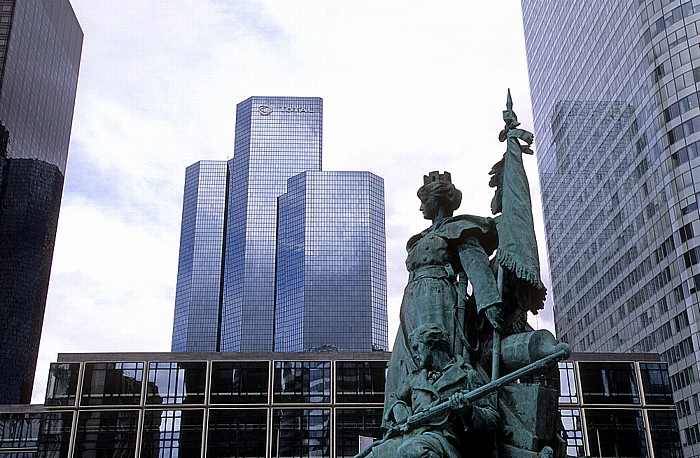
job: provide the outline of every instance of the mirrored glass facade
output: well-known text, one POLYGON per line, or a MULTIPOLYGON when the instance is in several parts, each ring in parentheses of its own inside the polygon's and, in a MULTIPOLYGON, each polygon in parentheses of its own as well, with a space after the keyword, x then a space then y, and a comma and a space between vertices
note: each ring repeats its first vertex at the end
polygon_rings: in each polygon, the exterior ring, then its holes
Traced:
POLYGON ((265 361, 214 361, 212 365, 212 370, 210 394, 210 404, 267 404, 268 396, 269 364, 265 361))
POLYGON ((562 436, 566 442, 568 455, 580 457, 655 457, 680 458, 684 457, 668 375, 668 364, 657 361, 659 356, 637 355, 638 361, 633 360, 634 355, 612 354, 573 354, 569 360, 559 363, 561 386, 559 405, 564 432, 562 436))
POLYGON ((230 161, 201 161, 187 168, 184 197, 180 252, 172 345, 173 351, 299 351, 311 349, 327 349, 351 351, 388 350, 386 298, 386 253, 383 180, 368 172, 321 172, 322 126, 322 99, 298 97, 252 97, 237 105, 235 152, 230 161))
POLYGON ((210 409, 207 433, 208 443, 205 457, 210 458, 228 458, 232 456, 236 457, 267 458, 267 432, 268 428, 267 421, 268 413, 267 409, 210 409))
POLYGON ((139 423, 139 410, 112 410, 96 411, 84 410, 79 412, 76 430, 73 457, 88 458, 130 456, 134 456, 137 446, 137 427, 139 423))
POLYGON ((154 387, 153 392, 147 393, 146 404, 203 404, 205 397, 205 385, 207 366, 205 362, 150 362, 148 372, 149 387, 154 387))
POLYGON ((225 229, 225 221, 227 178, 228 167, 226 161, 200 161, 186 168, 178 270, 172 340, 172 351, 219 351, 219 338, 220 308, 222 292, 223 241, 225 229))
MULTIPOLYGON (((72 399, 100 398, 99 402, 55 405, 49 391, 45 405, 0 407, 0 456, 18 458, 50 457, 54 458, 77 457, 129 458, 144 457, 236 457, 259 458, 288 457, 353 457, 360 450, 360 442, 382 437, 381 423, 388 352, 310 352, 284 353, 201 352, 191 353, 72 354, 59 355, 60 363, 51 365, 51 377, 77 365, 78 381, 61 392, 72 399), (139 369, 147 368, 148 384, 139 384, 139 369), (134 390, 142 395, 135 399, 134 390)), ((682 458, 681 444, 667 376, 667 363, 660 363, 657 355, 573 354, 569 361, 560 362, 561 392, 559 407, 569 457, 612 457, 682 458)))
POLYGON ((166 457, 266 458, 270 457, 351 457, 359 452, 359 436, 379 437, 383 403, 384 372, 389 352, 308 352, 304 353, 178 352, 173 353, 97 354, 60 355, 63 362, 51 364, 50 379, 58 379, 75 369, 76 383, 64 384, 64 388, 48 391, 45 406, 13 406, 6 412, 0 408, 0 457, 51 457, 55 458, 84 457, 105 458, 166 457), (61 393, 60 399, 81 399, 78 403, 55 404, 56 392, 61 393))
POLYGON ((275 362, 274 377, 274 394, 273 399, 277 402, 284 403, 288 402, 293 403, 330 403, 331 394, 330 390, 331 382, 331 361, 281 361, 275 362))
POLYGON ((200 456, 202 446, 204 409, 189 409, 187 410, 145 410, 144 415, 140 457, 144 458, 187 457, 193 457, 200 456))
POLYGON ((0 121, 9 132, 9 143, 5 140, 0 141, 0 318, 0 397, 0 403, 30 403, 42 327, 71 130, 83 37, 83 32, 68 0, 0 0, 0 121))
POLYGON ((70 406, 75 405, 76 399, 77 386, 79 377, 79 369, 80 365, 76 363, 58 364, 60 363, 52 363, 50 369, 50 373, 47 387, 45 405, 65 405, 70 406))
POLYGON ((670 378, 684 386, 674 390, 674 399, 685 415, 679 420, 686 456, 700 456, 700 425, 698 369, 697 326, 700 311, 700 212, 700 162, 697 145, 700 140, 700 109, 698 105, 700 74, 700 3, 696 0, 605 0, 562 2, 522 0, 522 7, 542 198, 557 335, 576 351, 635 352, 658 352, 669 365, 670 378))
POLYGON ((33 1, 1 0, 0 6, 0 119, 10 132, 11 141, 8 147, 8 157, 13 158, 38 159, 57 166, 61 173, 65 173, 82 48, 83 34, 69 0, 37 0, 33 1))
POLYGON ((40 406, 26 407, 27 412, 0 413, 0 458, 31 458, 38 457, 59 458, 68 456, 72 428, 73 412, 62 412, 40 411, 35 408, 40 406))
POLYGON ((275 351, 302 351, 324 346, 353 351, 388 350, 386 298, 386 265, 383 179, 368 172, 325 172, 304 172, 289 179, 286 193, 279 197, 278 222, 275 327, 275 351))
POLYGON ((323 99, 295 97, 252 97, 237 105, 234 156, 229 162, 229 194, 225 251, 224 288, 221 329, 221 351, 272 351, 275 295, 275 261, 277 222, 277 198, 286 191, 287 180, 298 173, 309 170, 321 170, 323 99))
POLYGON ((82 405, 140 405, 142 388, 144 363, 140 362, 106 362, 104 363, 89 363, 85 365, 80 403, 82 405))

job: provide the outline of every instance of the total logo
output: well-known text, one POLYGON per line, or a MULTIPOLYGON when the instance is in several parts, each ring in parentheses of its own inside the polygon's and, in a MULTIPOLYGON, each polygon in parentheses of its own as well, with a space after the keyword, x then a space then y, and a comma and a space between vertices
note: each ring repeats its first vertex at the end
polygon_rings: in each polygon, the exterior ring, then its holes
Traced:
MULTIPOLYGON (((312 113, 314 112, 312 108, 304 107, 280 106, 275 108, 279 111, 290 113, 312 113)), ((267 116, 273 113, 275 110, 272 106, 268 105, 260 105, 258 108, 259 114, 263 116, 267 116)))

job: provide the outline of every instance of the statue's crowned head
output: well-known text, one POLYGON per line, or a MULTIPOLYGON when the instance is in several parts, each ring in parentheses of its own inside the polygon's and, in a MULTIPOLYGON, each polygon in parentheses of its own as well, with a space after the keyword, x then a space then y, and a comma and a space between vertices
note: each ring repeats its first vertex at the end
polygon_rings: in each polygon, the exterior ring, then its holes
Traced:
POLYGON ((424 184, 418 189, 417 196, 421 199, 428 196, 433 197, 446 212, 450 216, 461 205, 462 193, 451 183, 451 175, 448 171, 442 174, 437 171, 434 171, 424 176, 424 184))

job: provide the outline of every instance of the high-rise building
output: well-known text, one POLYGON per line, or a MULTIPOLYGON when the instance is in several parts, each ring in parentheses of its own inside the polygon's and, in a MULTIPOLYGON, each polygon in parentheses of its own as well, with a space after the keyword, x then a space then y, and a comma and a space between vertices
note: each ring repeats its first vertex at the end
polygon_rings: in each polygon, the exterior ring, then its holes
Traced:
POLYGON ((223 241, 225 226, 226 192, 227 186, 227 161, 200 161, 187 168, 185 181, 178 272, 176 294, 172 344, 172 350, 177 352, 192 351, 217 351, 219 347, 219 329, 222 292, 223 241))
POLYGON ((368 172, 321 172, 322 102, 321 98, 279 97, 252 97, 237 105, 235 155, 230 161, 201 161, 188 168, 186 178, 176 303, 172 347, 174 351, 298 351, 322 348, 362 351, 388 350, 386 299, 386 267, 383 180, 368 172))
POLYGON ((38 0, 34 1, 0 0, 0 122, 4 125, 0 151, 0 403, 30 402, 44 313, 70 136, 82 47, 83 33, 68 0, 38 0))
POLYGON ((700 113, 698 92, 700 79, 700 3, 696 1, 638 0, 551 2, 541 0, 521 0, 531 89, 545 225, 558 338, 570 343, 574 351, 659 352, 668 363, 686 456, 700 456, 700 350, 698 328, 700 321, 700 219, 698 204, 700 197, 700 113))
POLYGON ((288 180, 288 190, 279 199, 277 242, 275 329, 274 351, 301 351, 326 346, 355 351, 387 350, 386 267, 383 179, 368 172, 324 172, 304 172, 288 180))
POLYGON ((275 263, 277 216, 277 198, 286 191, 287 179, 301 172, 321 170, 322 156, 322 99, 301 97, 252 97, 237 105, 234 156, 230 163, 227 229, 225 240, 224 291, 222 308, 221 351, 269 351, 273 350, 275 287, 275 263))

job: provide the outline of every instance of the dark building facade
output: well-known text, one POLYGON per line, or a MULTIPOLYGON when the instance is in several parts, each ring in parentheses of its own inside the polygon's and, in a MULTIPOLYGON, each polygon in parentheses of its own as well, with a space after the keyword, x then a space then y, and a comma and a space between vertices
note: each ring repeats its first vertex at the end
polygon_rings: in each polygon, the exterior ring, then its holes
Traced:
POLYGON ((83 37, 82 31, 68 0, 40 0, 34 1, 0 0, 0 122, 9 130, 9 144, 5 138, 0 156, 0 318, 0 403, 30 402, 42 326, 71 129, 83 37))
POLYGON ((237 105, 235 156, 228 161, 201 161, 187 168, 185 188, 172 347, 173 351, 299 351, 322 347, 353 351, 388 350, 386 298, 386 252, 383 179, 368 172, 321 171, 322 103, 321 98, 281 97, 252 97, 237 105))
MULTIPOLYGON (((284 457, 352 457, 362 448, 360 444, 380 437, 387 352, 370 352, 234 353, 135 353, 59 355, 59 362, 51 365, 44 406, 7 406, 0 408, 0 456, 16 458, 49 457, 244 457, 251 458, 284 457)), ((622 355, 574 354, 570 360, 560 363, 561 385, 560 409, 569 456, 610 457, 681 458, 682 454, 666 363, 659 362, 658 355, 622 355)))
POLYGON ((667 362, 674 385, 674 399, 681 412, 679 423, 687 456, 700 456, 700 393, 698 332, 700 292, 700 162, 698 151, 700 139, 700 3, 696 1, 643 0, 550 2, 539 0, 522 0, 522 5, 539 168, 557 336, 571 344, 573 351, 656 352, 667 362))

